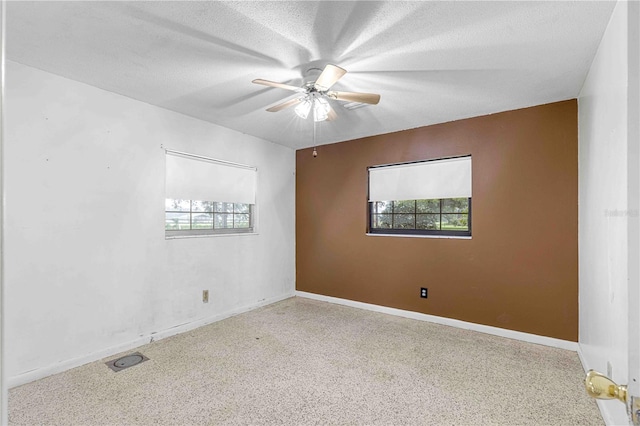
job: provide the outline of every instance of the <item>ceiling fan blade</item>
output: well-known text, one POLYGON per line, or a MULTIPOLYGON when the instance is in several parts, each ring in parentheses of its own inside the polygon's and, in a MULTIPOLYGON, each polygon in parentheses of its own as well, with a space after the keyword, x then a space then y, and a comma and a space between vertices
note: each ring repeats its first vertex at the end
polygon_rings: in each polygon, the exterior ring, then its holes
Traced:
POLYGON ((287 108, 302 102, 302 98, 296 98, 289 100, 271 107, 266 110, 266 111, 271 112, 276 112, 287 108))
POLYGON ((338 117, 334 109, 330 107, 329 108, 328 115, 326 121, 333 121, 337 119, 338 117))
POLYGON ((315 89, 319 91, 325 91, 329 89, 334 84, 348 71, 335 65, 327 64, 324 69, 316 81, 314 85, 315 89))
POLYGON ((365 93, 353 92, 347 92, 333 91, 328 93, 327 92, 327 96, 333 99, 344 101, 364 103, 377 105, 380 99, 380 94, 365 93))
POLYGON ((304 89, 294 86, 285 84, 262 79, 254 79, 251 83, 259 84, 267 86, 281 88, 287 90, 295 91, 300 92, 304 92, 304 89))

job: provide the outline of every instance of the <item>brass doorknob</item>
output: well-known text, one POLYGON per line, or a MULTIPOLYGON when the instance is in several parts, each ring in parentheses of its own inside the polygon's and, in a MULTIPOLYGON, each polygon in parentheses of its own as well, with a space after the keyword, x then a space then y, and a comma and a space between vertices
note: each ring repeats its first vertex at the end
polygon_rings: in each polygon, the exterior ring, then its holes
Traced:
POLYGON ((585 379, 585 385, 588 395, 597 399, 617 399, 626 404, 627 400, 627 385, 618 385, 612 380, 601 373, 593 370, 589 370, 585 379))

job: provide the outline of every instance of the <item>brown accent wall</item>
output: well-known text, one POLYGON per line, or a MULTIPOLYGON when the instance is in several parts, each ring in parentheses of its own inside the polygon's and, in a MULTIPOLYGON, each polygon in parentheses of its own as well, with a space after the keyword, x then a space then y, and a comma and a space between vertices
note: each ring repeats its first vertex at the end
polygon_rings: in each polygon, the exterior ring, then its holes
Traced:
POLYGON ((297 157, 296 200, 296 240, 297 290, 418 312, 577 342, 578 324, 578 169, 577 100, 555 103, 318 147, 318 158, 313 158, 311 149, 298 150, 297 157), (473 191, 472 240, 367 236, 367 166, 453 156, 472 154, 473 191), (419 298, 419 287, 429 287, 429 299, 419 298))

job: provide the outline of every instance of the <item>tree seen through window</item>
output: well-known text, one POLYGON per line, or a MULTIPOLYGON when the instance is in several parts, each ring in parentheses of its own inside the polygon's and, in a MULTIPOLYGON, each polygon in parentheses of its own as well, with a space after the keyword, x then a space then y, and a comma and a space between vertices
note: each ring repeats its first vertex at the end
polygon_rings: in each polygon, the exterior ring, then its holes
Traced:
POLYGON ((469 232, 470 198, 451 198, 449 199, 407 200, 379 201, 370 203, 371 218, 370 227, 371 231, 380 230, 407 230, 469 232))

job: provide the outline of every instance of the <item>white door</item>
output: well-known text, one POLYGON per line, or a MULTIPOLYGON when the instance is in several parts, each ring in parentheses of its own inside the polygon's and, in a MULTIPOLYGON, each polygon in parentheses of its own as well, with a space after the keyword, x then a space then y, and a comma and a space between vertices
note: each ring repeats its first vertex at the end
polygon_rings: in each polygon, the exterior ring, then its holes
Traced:
POLYGON ((628 53, 627 127, 628 159, 628 191, 627 195, 628 205, 628 249, 627 253, 628 279, 627 301, 628 305, 628 324, 627 328, 628 342, 628 371, 627 384, 618 385, 600 373, 590 371, 585 381, 587 391, 592 397, 600 399, 617 399, 626 404, 629 424, 640 426, 640 2, 628 1, 628 53))
POLYGON ((629 323, 628 358, 629 367, 628 372, 628 387, 629 397, 627 401, 627 411, 633 424, 640 425, 640 217, 640 69, 640 3, 635 1, 628 4, 628 58, 629 62, 628 85, 628 129, 629 171, 630 175, 628 196, 633 218, 629 223, 629 252, 628 263, 629 267, 628 300, 629 323))

